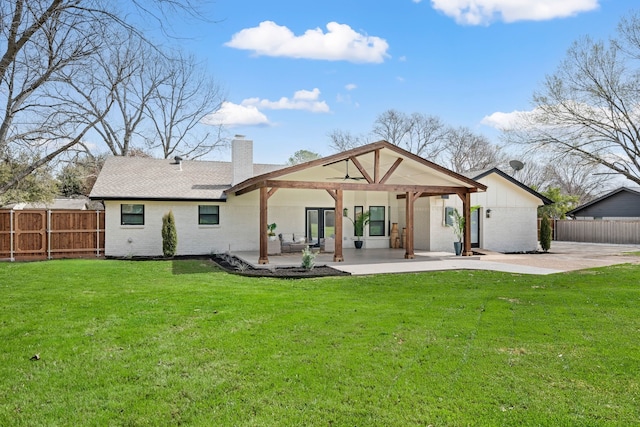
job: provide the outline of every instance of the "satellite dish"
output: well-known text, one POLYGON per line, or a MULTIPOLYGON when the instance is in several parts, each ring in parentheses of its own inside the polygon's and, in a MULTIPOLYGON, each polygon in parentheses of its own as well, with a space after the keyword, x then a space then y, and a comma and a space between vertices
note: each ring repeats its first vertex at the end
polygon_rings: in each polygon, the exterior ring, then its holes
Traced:
POLYGON ((524 165, 525 164, 520 161, 516 160, 511 160, 509 163, 510 165, 513 169, 516 172, 523 169, 524 165))

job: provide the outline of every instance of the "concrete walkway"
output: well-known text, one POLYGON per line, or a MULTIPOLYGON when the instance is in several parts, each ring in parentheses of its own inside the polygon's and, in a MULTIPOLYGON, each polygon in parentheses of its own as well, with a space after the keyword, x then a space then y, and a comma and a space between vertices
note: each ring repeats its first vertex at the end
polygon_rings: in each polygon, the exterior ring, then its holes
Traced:
MULTIPOLYGON (((336 269, 358 275, 453 270, 489 270, 523 274, 545 275, 574 270, 626 263, 640 263, 640 256, 626 255, 630 252, 640 252, 640 245, 607 245, 564 242, 552 242, 551 251, 546 254, 504 254, 486 251, 482 251, 483 255, 477 255, 470 257, 456 257, 453 253, 443 252, 415 252, 416 258, 411 260, 404 259, 404 249, 343 249, 344 261, 339 263, 333 262, 333 254, 317 254, 316 265, 328 265, 336 269)), ((255 252, 234 252, 233 254, 257 267, 268 268, 274 266, 299 266, 301 262, 301 253, 269 256, 270 265, 257 265, 259 254, 255 252)))

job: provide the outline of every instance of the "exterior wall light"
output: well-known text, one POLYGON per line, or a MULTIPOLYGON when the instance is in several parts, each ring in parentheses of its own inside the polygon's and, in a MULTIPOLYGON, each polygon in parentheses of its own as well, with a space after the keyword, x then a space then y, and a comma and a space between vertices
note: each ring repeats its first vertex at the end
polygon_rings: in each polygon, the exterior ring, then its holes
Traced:
POLYGON ((486 209, 486 218, 491 218, 491 214, 492 210, 490 209, 486 209))

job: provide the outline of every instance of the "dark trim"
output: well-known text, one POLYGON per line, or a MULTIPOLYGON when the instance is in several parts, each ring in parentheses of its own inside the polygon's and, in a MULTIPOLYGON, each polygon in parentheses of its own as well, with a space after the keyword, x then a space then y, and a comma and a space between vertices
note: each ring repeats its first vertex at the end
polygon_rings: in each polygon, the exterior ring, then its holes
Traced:
POLYGON ((523 189, 538 198, 540 198, 544 205, 549 205, 555 203, 555 202, 545 196, 541 194, 497 168, 494 168, 484 171, 478 175, 473 176, 473 179, 476 180, 480 179, 493 173, 495 173, 507 180, 513 184, 523 189))
POLYGON ((198 205, 198 225, 220 225, 220 206, 218 205, 212 204, 208 204, 206 205, 198 205), (217 208, 217 212, 215 213, 202 213, 202 207, 213 207, 217 208), (216 220, 216 222, 202 222, 203 216, 206 217, 211 217, 215 216, 216 220))
POLYGON ((129 226, 144 226, 146 217, 145 216, 145 204, 123 203, 120 206, 120 225, 129 226), (131 213, 125 213, 123 208, 125 205, 136 206, 142 206, 142 210, 141 214, 131 213), (124 219, 125 215, 131 216, 142 217, 142 223, 125 223, 124 219))
POLYGON ((120 201, 118 200, 127 201, 160 201, 183 202, 221 202, 223 203, 227 201, 227 199, 195 198, 161 198, 139 197, 90 197, 90 200, 94 200, 103 201, 107 200, 112 201, 120 201))

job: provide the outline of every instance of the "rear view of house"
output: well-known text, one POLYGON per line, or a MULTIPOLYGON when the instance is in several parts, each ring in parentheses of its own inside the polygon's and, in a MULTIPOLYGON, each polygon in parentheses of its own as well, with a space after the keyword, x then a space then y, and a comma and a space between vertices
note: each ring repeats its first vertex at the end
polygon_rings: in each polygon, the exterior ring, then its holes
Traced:
POLYGON ((498 172, 476 179, 456 173, 383 141, 294 166, 253 164, 252 141, 237 137, 232 143, 232 161, 225 162, 113 157, 108 159, 91 193, 92 198, 104 201, 106 212, 106 256, 161 256, 161 217, 171 209, 176 219, 179 255, 197 255, 228 251, 260 251, 259 262, 268 263, 268 254, 281 252, 270 249, 267 224, 277 224, 276 234, 282 235, 281 248, 287 243, 302 243, 306 245, 324 247, 323 243, 330 239, 335 261, 343 260, 343 247, 353 247, 355 238, 352 219, 364 212, 369 212, 370 220, 363 237, 365 250, 390 247, 391 229, 404 230, 402 245, 406 258, 413 258, 414 250, 453 251, 454 236, 446 220, 447 208, 456 207, 469 218, 465 252, 471 254, 472 224, 484 224, 475 231, 476 243, 492 245, 492 249, 511 248, 515 250, 536 249, 536 207, 544 202, 538 196, 511 182, 496 186, 500 192, 494 195, 480 179, 491 181, 498 172), (471 204, 484 204, 478 213, 475 222, 471 220, 471 204), (529 230, 524 234, 504 231, 505 223, 517 230, 529 230))

